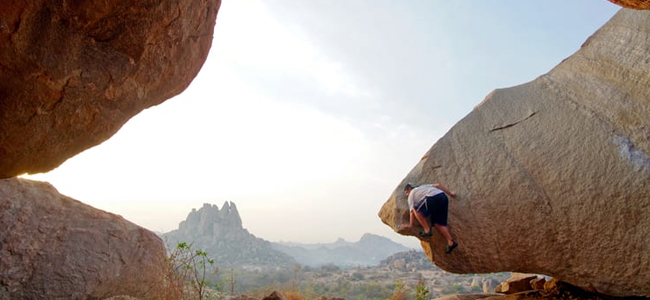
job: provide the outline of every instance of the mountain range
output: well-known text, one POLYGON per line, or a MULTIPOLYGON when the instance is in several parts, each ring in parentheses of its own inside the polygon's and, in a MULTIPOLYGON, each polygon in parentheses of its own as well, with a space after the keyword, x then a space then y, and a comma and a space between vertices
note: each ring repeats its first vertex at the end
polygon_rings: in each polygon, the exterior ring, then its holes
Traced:
POLYGON ((365 233, 358 242, 348 242, 340 238, 336 241, 332 243, 318 244, 303 244, 286 242, 272 243, 273 248, 281 251, 293 257, 299 263, 303 265, 314 267, 327 264, 334 264, 341 267, 360 266, 373 266, 377 265, 383 260, 395 253, 411 250, 410 248, 394 242, 388 238, 377 235, 365 233))
POLYGON ((384 259, 393 254, 411 249, 382 236, 367 233, 357 242, 350 242, 340 239, 332 243, 306 244, 286 242, 270 242, 257 237, 244 228, 236 206, 233 202, 225 202, 220 210, 217 205, 205 204, 199 209, 192 209, 187 218, 179 223, 178 229, 165 233, 161 235, 168 249, 172 250, 179 242, 191 243, 193 248, 206 251, 211 258, 215 259, 217 265, 221 267, 240 267, 246 269, 273 268, 281 268, 297 264, 313 267, 330 264, 341 267, 362 266, 376 266, 384 259))

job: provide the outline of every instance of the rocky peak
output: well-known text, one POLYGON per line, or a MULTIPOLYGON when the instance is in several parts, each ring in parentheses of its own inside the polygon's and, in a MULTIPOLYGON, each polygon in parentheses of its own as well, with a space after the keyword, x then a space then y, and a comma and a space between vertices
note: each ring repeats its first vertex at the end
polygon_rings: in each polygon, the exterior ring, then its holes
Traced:
POLYGON ((205 236, 211 236, 216 235, 223 231, 240 231, 244 230, 242 226, 242 221, 235 204, 227 201, 222 205, 222 209, 220 210, 217 205, 213 205, 206 203, 198 210, 194 208, 188 215, 187 219, 179 223, 179 230, 182 234, 205 236))
POLYGON ((365 233, 361 238, 360 241, 360 243, 369 243, 367 244, 375 243, 379 242, 390 241, 388 238, 373 234, 369 233, 365 233))
POLYGON ((179 223, 179 229, 163 234, 168 248, 172 248, 179 242, 191 243, 195 249, 201 249, 206 251, 210 257, 215 259, 218 266, 235 266, 240 267, 244 266, 267 267, 288 266, 296 262, 292 258, 285 254, 272 248, 270 242, 256 237, 245 229, 235 203, 226 201, 220 208, 216 205, 206 203, 199 209, 192 209, 185 220, 179 223))
POLYGON ((222 207, 221 213, 221 217, 227 224, 231 224, 239 228, 242 228, 242 222, 236 206, 234 202, 225 202, 223 206, 222 207))

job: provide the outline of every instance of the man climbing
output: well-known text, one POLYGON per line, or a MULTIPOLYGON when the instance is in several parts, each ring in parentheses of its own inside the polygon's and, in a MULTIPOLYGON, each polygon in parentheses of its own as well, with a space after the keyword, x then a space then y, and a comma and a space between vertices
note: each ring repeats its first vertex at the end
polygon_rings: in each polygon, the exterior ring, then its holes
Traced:
POLYGON ((455 198, 455 194, 440 184, 426 184, 414 187, 408 182, 404 188, 404 192, 408 197, 408 202, 410 213, 410 217, 409 224, 403 228, 408 229, 412 228, 416 219, 425 230, 419 233, 421 237, 431 237, 432 233, 429 218, 433 225, 443 236, 447 241, 447 245, 445 253, 450 254, 452 250, 458 246, 457 242, 452 239, 447 226, 448 208, 448 195, 455 198))

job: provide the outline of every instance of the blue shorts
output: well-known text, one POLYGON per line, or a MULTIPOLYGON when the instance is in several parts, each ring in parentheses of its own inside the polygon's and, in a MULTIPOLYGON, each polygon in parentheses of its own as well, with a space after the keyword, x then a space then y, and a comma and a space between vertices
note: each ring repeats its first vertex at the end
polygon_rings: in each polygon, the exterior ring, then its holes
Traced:
MULTIPOLYGON (((423 201, 422 205, 416 210, 426 218, 430 218, 431 224, 435 224, 445 226, 447 226, 448 210, 448 197, 443 193, 441 193, 430 197, 426 197, 423 201)), ((420 205, 420 203, 417 204, 420 205)))

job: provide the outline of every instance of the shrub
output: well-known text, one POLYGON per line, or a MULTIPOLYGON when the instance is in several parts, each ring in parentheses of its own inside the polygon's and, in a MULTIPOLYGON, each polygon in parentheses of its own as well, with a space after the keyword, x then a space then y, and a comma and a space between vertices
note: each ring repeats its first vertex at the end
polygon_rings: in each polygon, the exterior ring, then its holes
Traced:
POLYGON ((408 295, 408 294, 405 290, 405 284, 403 281, 399 280, 395 282, 394 287, 394 291, 393 295, 388 299, 391 300, 403 300, 407 299, 408 295))
POLYGON ((206 280, 207 276, 218 271, 214 264, 214 260, 208 257, 206 251, 192 249, 192 245, 182 242, 177 244, 176 248, 172 252, 167 259, 167 298, 176 300, 181 299, 196 299, 200 300, 209 299, 222 299, 223 297, 219 290, 215 291, 208 288, 210 282, 206 280))
POLYGON ((421 277, 416 285, 415 292, 415 296, 416 300, 426 300, 430 291, 429 290, 424 281, 421 277))

